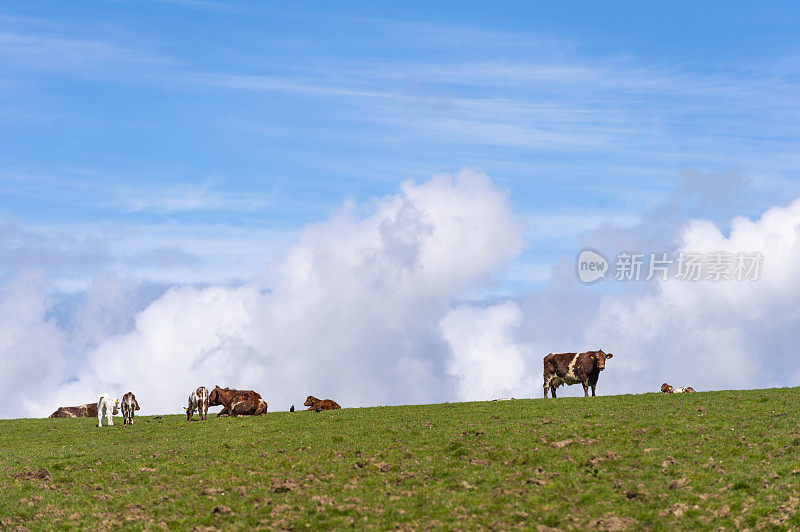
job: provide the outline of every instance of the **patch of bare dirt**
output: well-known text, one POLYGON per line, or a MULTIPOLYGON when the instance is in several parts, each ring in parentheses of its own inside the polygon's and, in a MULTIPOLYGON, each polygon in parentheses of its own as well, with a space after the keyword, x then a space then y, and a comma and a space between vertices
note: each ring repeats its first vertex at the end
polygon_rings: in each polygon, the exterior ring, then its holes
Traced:
POLYGON ((271 491, 278 493, 284 493, 289 491, 296 490, 301 487, 299 482, 294 479, 289 478, 285 479, 277 479, 273 478, 271 481, 271 491))
POLYGON ((589 527, 604 531, 617 532, 627 530, 633 527, 636 521, 632 518, 627 517, 623 518, 614 515, 610 515, 590 522, 589 527))
POLYGON ((21 472, 13 474, 13 476, 19 479, 24 480, 49 480, 51 476, 48 470, 42 467, 37 470, 28 470, 21 472))
POLYGON ((689 479, 684 477, 680 479, 672 481, 669 486, 669 489, 675 490, 678 489, 682 489, 686 487, 689 483, 689 479))

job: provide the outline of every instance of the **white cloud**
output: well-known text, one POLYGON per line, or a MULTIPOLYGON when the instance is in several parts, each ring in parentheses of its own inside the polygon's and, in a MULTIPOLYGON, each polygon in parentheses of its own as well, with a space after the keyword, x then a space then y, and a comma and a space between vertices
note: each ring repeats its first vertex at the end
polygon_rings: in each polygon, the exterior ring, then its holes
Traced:
POLYGON ((0 387, 6 391, 0 413, 4 417, 24 417, 33 413, 39 413, 48 408, 45 401, 59 383, 65 369, 63 354, 65 341, 63 333, 48 316, 49 301, 41 289, 41 276, 34 274, 21 274, 0 287, 0 387))
POLYGON ((455 387, 456 397, 460 400, 485 400, 489 398, 518 397, 530 396, 535 381, 528 369, 522 349, 517 343, 515 332, 521 321, 521 310, 516 303, 508 302, 487 308, 465 307, 452 310, 441 322, 442 335, 450 346, 450 356, 447 362, 448 373, 456 377, 457 382, 455 387))
POLYGON ((239 287, 173 288, 138 314, 132 330, 109 335, 87 356, 74 381, 61 386, 55 403, 27 412, 44 416, 59 405, 87 402, 103 390, 119 394, 133 389, 145 413, 179 410, 192 386, 220 384, 257 389, 274 409, 286 409, 292 404, 300 404, 306 395, 331 396, 345 406, 447 400, 452 383, 443 363, 448 350, 437 325, 450 308, 450 299, 488 279, 494 270, 518 254, 522 245, 522 227, 513 220, 507 199, 484 174, 465 170, 454 176, 441 175, 421 184, 405 183, 398 194, 380 199, 369 207, 348 206, 326 222, 306 227, 284 257, 272 269, 279 277, 270 291, 255 283, 239 287))
MULTIPOLYGON (((51 317, 51 303, 42 295, 42 278, 19 278, 7 284, 0 295, 0 352, 3 356, 3 384, 15 399, 0 406, 0 416, 47 415, 58 406, 92 401, 102 390, 120 394, 133 389, 146 413, 178 412, 192 386, 220 384, 259 390, 275 411, 299 405, 307 394, 332 397, 346 406, 541 396, 541 357, 550 352, 602 348, 615 354, 598 384, 599 394, 657 391, 662 381, 704 390, 798 384, 794 346, 800 319, 797 304, 800 288, 794 277, 800 263, 800 199, 789 206, 769 209, 759 220, 734 219, 727 234, 711 221, 695 220, 679 225, 675 251, 760 251, 764 256, 762 278, 754 282, 686 282, 674 280, 646 285, 646 289, 604 293, 559 278, 546 289, 492 304, 454 304, 465 294, 478 292, 521 251, 523 226, 515 221, 507 199, 484 174, 465 170, 454 176, 438 176, 422 184, 405 183, 399 192, 368 205, 348 205, 325 222, 308 226, 269 271, 273 276, 240 286, 174 287, 138 311, 125 280, 109 276, 97 277, 67 325, 57 326, 51 317)), ((559 394, 582 395, 579 386, 559 394)))

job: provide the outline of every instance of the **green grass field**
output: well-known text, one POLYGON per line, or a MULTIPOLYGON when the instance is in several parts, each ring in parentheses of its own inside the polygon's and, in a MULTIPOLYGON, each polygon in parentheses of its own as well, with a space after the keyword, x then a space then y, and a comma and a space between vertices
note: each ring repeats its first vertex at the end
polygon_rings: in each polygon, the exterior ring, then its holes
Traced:
POLYGON ((256 418, 216 418, 188 423, 183 416, 137 417, 135 426, 124 428, 120 417, 113 427, 96 428, 96 419, 31 419, 0 421, 0 528, 57 529, 215 529, 226 530, 332 528, 408 529, 435 528, 662 530, 673 527, 689 530, 762 528, 780 530, 800 529, 800 388, 685 394, 523 400, 353 409, 325 412, 272 413, 256 418))

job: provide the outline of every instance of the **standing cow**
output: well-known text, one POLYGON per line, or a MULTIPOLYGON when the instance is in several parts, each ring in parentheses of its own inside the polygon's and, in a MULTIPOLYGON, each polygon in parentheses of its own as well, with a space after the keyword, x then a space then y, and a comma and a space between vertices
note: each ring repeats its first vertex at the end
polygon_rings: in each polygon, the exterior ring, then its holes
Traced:
POLYGON ((119 399, 111 397, 108 393, 104 393, 99 396, 97 407, 98 427, 102 427, 102 418, 107 417, 107 423, 110 427, 114 425, 112 417, 114 415, 118 415, 118 411, 119 399))
POLYGON ((188 407, 185 409, 187 413, 187 420, 191 421, 195 410, 197 410, 201 421, 207 419, 207 414, 209 403, 209 392, 204 386, 200 386, 190 394, 188 401, 188 407))
POLYGON ((128 392, 123 395, 121 408, 122 410, 124 425, 132 425, 135 411, 140 409, 138 402, 132 392, 128 392))
POLYGON ((548 397, 548 387, 555 399, 556 395, 556 388, 563 384, 569 385, 582 383, 586 397, 588 397, 588 389, 591 385, 593 398, 600 372, 605 369, 605 361, 613 357, 611 353, 605 353, 601 350, 578 353, 551 353, 544 357, 544 398, 548 397))
POLYGON ((258 393, 251 390, 239 390, 220 387, 216 386, 209 395, 208 406, 215 406, 222 405, 223 409, 218 414, 217 416, 259 415, 267 412, 267 404, 258 393))

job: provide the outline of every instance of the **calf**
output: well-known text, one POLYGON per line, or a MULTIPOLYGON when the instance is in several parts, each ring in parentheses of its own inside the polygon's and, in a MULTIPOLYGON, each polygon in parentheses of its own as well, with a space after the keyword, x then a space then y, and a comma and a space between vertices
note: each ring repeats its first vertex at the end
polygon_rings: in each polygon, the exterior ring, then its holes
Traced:
POLYGON ((218 414, 218 416, 259 415, 267 412, 268 405, 261 397, 258 393, 251 390, 238 390, 216 386, 209 395, 208 400, 208 406, 215 406, 222 405, 223 409, 218 414))
POLYGON ((195 410, 197 410, 201 421, 207 419, 207 412, 209 404, 209 392, 204 386, 200 386, 190 394, 188 402, 188 407, 185 409, 187 413, 187 420, 191 421, 195 410))
POLYGON ((66 418, 89 417, 97 417, 97 403, 91 403, 85 405, 70 407, 59 407, 54 413, 49 416, 51 418, 66 418))
POLYGON ((137 400, 132 392, 127 392, 129 393, 124 394, 122 400, 122 410, 124 425, 132 425, 133 423, 134 412, 137 410, 140 410, 137 400))
POLYGON ((317 398, 309 395, 303 405, 310 407, 306 410, 311 410, 315 411, 341 409, 340 405, 334 401, 329 399, 321 400, 317 398))
POLYGON ((593 398, 595 395, 595 391, 600 372, 605 369, 605 361, 613 357, 612 353, 605 353, 601 350, 578 353, 551 353, 544 357, 544 398, 548 397, 548 388, 556 399, 556 388, 563 384, 569 385, 582 383, 586 397, 588 397, 588 389, 591 385, 593 398))
POLYGON ((107 417, 107 423, 110 427, 114 425, 112 417, 114 415, 118 415, 118 411, 119 400, 110 396, 108 393, 104 393, 99 396, 97 407, 98 427, 102 427, 102 418, 107 417))
POLYGON ((666 383, 663 383, 661 389, 662 393, 697 393, 692 387, 682 387, 674 388, 666 383))

